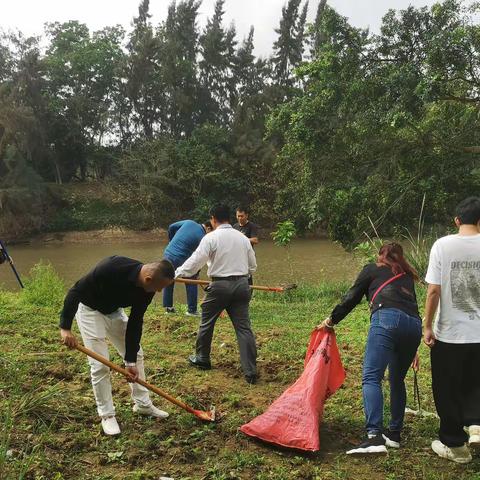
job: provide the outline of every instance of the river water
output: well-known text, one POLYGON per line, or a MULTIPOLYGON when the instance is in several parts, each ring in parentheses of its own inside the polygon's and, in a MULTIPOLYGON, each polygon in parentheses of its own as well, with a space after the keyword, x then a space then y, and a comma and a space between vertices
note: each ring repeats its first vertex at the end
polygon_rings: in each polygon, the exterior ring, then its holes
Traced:
MULTIPOLYGON (((358 267, 353 257, 339 246, 331 241, 320 239, 301 239, 293 242, 291 248, 291 263, 293 267, 293 278, 285 249, 274 245, 272 241, 262 241, 255 248, 258 266, 258 270, 254 278, 257 285, 274 285, 282 283, 299 282, 317 283, 332 280, 352 280, 358 267)), ((52 244, 44 243, 10 246, 9 252, 21 277, 27 276, 32 266, 41 261, 50 262, 68 287, 88 271, 99 261, 105 257, 116 254, 130 257, 146 262, 161 258, 166 242, 136 242, 126 243, 118 241, 105 242, 101 240, 97 243, 62 243, 52 244)), ((0 285, 11 290, 19 289, 9 265, 3 263, 0 267, 0 285)), ((181 290, 179 300, 184 298, 183 287, 175 290, 181 290)), ((202 277, 206 276, 203 270, 202 277)))

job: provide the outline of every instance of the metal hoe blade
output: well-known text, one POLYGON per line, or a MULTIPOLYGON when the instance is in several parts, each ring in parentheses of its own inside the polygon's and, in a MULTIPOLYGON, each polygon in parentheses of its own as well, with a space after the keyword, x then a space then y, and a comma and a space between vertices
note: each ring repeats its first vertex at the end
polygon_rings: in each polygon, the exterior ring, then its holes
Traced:
POLYGON ((209 421, 214 422, 217 420, 216 417, 216 412, 215 407, 212 407, 210 411, 208 411, 194 410, 193 414, 198 418, 205 421, 209 421))

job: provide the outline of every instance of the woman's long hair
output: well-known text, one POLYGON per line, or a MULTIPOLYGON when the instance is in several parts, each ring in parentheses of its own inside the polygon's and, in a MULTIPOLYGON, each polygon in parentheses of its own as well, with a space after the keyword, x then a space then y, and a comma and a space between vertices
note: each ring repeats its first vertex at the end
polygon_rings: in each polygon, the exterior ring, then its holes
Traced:
POLYGON ((400 244, 392 242, 384 244, 380 249, 377 259, 377 264, 388 266, 396 276, 397 274, 405 273, 412 276, 415 281, 419 280, 419 276, 415 269, 411 266, 405 258, 402 246, 400 244))

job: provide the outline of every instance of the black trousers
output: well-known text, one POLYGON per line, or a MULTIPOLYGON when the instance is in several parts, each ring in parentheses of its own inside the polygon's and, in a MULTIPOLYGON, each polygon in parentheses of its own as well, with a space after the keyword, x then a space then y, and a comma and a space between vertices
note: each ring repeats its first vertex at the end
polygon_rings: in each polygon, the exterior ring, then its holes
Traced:
POLYGON ((226 310, 232 322, 236 334, 239 347, 241 364, 245 375, 256 375, 257 371, 256 364, 257 353, 255 339, 251 326, 249 315, 250 290, 247 277, 234 280, 214 280, 205 290, 207 294, 202 304, 202 316, 196 343, 196 355, 200 361, 210 361, 211 345, 216 321, 223 310, 226 310))
POLYGON ((469 438, 464 430, 464 426, 480 425, 480 343, 464 344, 456 344, 446 343, 437 340, 431 350, 432 384, 433 394, 436 407, 440 420, 439 438, 441 442, 450 447, 462 446, 469 438))

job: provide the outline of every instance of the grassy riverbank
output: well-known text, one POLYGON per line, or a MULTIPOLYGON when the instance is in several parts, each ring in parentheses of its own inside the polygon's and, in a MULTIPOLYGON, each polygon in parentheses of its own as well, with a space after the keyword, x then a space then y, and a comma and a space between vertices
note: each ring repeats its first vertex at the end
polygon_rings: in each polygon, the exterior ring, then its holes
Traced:
MULTIPOLYGON (((197 320, 182 315, 165 317, 158 304, 149 309, 144 328, 143 345, 146 354, 147 376, 150 381, 202 409, 214 404, 225 416, 219 424, 200 424, 195 418, 156 398, 156 404, 170 412, 170 418, 162 422, 136 417, 131 410, 128 387, 123 379, 115 375, 113 381, 114 397, 122 435, 116 439, 103 436, 96 416, 86 360, 79 353, 67 351, 58 342, 57 320, 63 289, 55 277, 42 271, 26 290, 19 294, 0 292, 0 334, 2 346, 0 357, 0 478, 65 479, 157 479, 161 476, 183 479, 356 479, 451 479, 480 480, 480 455, 468 466, 460 466, 438 459, 428 448, 438 426, 436 420, 409 417, 406 422, 403 448, 381 457, 351 458, 343 453, 364 434, 360 376, 363 349, 369 318, 366 304, 359 308, 336 330, 347 377, 344 387, 327 402, 321 436, 322 451, 317 455, 307 456, 279 450, 252 441, 237 431, 238 427, 264 410, 300 374, 310 330, 327 313, 346 286, 335 284, 301 288, 289 295, 255 294, 252 305, 252 319, 259 347, 260 383, 255 386, 246 385, 240 372, 235 338, 228 318, 219 320, 214 340, 212 358, 214 369, 206 373, 189 368, 185 359, 192 352, 197 326, 197 320)), ((421 391, 424 409, 434 411, 430 388, 428 353, 422 346, 421 391)), ((412 377, 408 376, 408 393, 412 393, 412 377)))
MULTIPOLYGON (((42 193, 33 194, 31 189, 20 192, 15 190, 14 194, 4 194, 4 208, 0 209, 0 238, 10 243, 21 243, 33 240, 73 242, 100 234, 110 238, 119 238, 127 232, 132 237, 148 239, 152 232, 164 231, 170 224, 183 218, 192 218, 203 221, 208 219, 208 206, 198 211, 179 205, 167 208, 160 200, 138 205, 139 197, 136 191, 134 201, 122 187, 114 182, 81 182, 62 185, 41 183, 38 187, 42 193)), ((273 226, 279 219, 269 210, 267 215, 254 210, 254 220, 262 226, 261 235, 268 238, 273 226)), ((323 231, 314 231, 311 235, 324 235, 323 231)))

